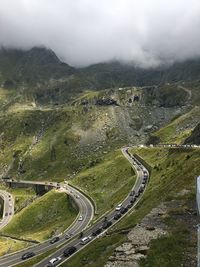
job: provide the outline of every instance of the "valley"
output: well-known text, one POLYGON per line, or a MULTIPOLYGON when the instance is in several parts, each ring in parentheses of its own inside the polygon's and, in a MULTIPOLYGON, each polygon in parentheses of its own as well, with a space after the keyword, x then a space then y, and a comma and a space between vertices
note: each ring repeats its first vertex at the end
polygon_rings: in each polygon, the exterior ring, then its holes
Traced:
POLYGON ((110 267, 133 266, 182 266, 191 267, 195 266, 196 233, 194 229, 197 221, 195 213, 195 179, 199 174, 199 148, 200 86, 197 61, 190 62, 191 72, 187 78, 183 75, 189 66, 185 63, 180 63, 164 70, 151 70, 152 77, 148 76, 146 71, 117 63, 99 64, 84 68, 77 69, 61 62, 52 51, 43 49, 35 49, 28 51, 3 51, 0 55, 1 62, 0 67, 0 173, 1 183, 0 187, 14 196, 14 215, 10 223, 0 230, 0 266, 7 266, 3 259, 9 260, 9 253, 19 253, 18 259, 11 255, 12 266, 45 266, 53 256, 62 258, 61 266, 110 267), (149 171, 149 180, 143 193, 123 217, 84 247, 79 244, 81 235, 91 235, 93 227, 100 226, 107 216, 113 222, 113 215, 118 204, 128 199, 126 205, 130 204, 130 195, 134 185, 138 193, 138 177, 144 175, 143 170, 149 171), (68 240, 62 234, 81 216, 85 216, 77 203, 83 203, 78 194, 83 194, 92 204, 94 211, 91 222, 76 231, 73 237, 68 240), (56 236, 62 236, 59 245, 45 248, 32 259, 21 262, 22 250, 31 251, 34 241, 41 246, 56 236), (51 190, 39 196, 32 187, 22 188, 13 188, 9 182, 31 182, 53 185, 51 190), (79 250, 63 263, 63 250, 71 244, 79 250), (132 156, 128 157, 121 152, 127 147, 132 156), (146 242, 141 232, 145 233, 150 238, 146 242), (65 186, 72 186, 65 193, 65 186), (175 145, 170 147, 164 144, 175 145), (161 246, 165 252, 160 251, 161 246), (138 238, 139 242, 133 241, 138 238))

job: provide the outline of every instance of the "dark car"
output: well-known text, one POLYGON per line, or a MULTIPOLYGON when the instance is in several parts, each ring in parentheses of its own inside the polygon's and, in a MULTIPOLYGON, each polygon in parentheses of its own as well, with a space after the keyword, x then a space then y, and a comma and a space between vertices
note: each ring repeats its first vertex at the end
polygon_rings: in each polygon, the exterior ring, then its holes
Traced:
POLYGON ((23 254, 21 258, 23 260, 30 258, 36 255, 35 254, 34 252, 28 252, 24 254, 23 254))
POLYGON ((112 224, 112 222, 111 221, 108 221, 104 222, 104 223, 102 227, 104 229, 105 229, 111 226, 112 224))
POLYGON ((55 237, 49 242, 52 244, 53 244, 59 241, 61 239, 58 237, 59 236, 55 237))
POLYGON ((121 214, 123 214, 127 212, 128 211, 127 207, 122 207, 120 211, 121 214))
POLYGON ((99 228, 95 230, 92 234, 93 236, 97 236, 98 235, 102 232, 102 228, 99 228))
POLYGON ((135 202, 136 198, 137 197, 134 197, 129 201, 133 204, 135 202))
POLYGON ((68 257, 77 251, 77 248, 74 246, 72 246, 70 247, 65 250, 64 251, 63 253, 65 257, 68 257))
POLYGON ((118 213, 114 215, 114 219, 117 220, 122 217, 121 216, 121 215, 122 214, 118 213))
POLYGON ((130 209, 133 205, 134 204, 130 202, 127 206, 128 209, 130 209))
POLYGON ((8 216, 8 212, 7 213, 6 211, 5 216, 8 216))

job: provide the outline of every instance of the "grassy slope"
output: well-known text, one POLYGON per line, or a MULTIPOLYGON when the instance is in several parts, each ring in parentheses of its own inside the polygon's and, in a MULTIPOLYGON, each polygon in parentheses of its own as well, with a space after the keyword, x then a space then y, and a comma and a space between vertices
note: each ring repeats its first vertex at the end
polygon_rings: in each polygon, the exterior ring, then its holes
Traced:
MULTIPOLYGON (((153 166, 151 178, 145 194, 135 212, 123 219, 114 229, 120 229, 128 227, 132 227, 141 220, 144 216, 150 212, 152 208, 158 206, 161 202, 175 198, 177 193, 184 189, 190 189, 194 191, 195 185, 194 178, 200 173, 200 167, 198 163, 200 152, 199 150, 181 150, 157 148, 149 149, 143 149, 145 148, 134 151, 139 154, 149 163, 153 166)), ((61 266, 66 267, 102 267, 112 253, 115 247, 125 240, 125 236, 113 232, 110 236, 99 239, 87 247, 76 256, 72 257, 68 262, 61 266)), ((172 246, 167 245, 173 242, 173 237, 169 240, 160 241, 159 246, 163 246, 163 250, 166 253, 165 260, 170 259, 170 257, 177 257, 179 264, 184 262, 183 257, 183 252, 189 245, 187 238, 182 236, 187 234, 183 231, 178 238, 179 242, 177 242, 172 246)), ((177 267, 177 261, 172 262, 169 260, 163 266, 177 267)), ((153 263, 148 267, 153 267, 158 266, 153 263)))
POLYGON ((13 195, 15 199, 15 213, 21 210, 29 204, 34 200, 36 199, 36 195, 35 191, 31 188, 9 188, 5 186, 1 185, 0 184, 0 189, 5 190, 13 195))
POLYGON ((193 129, 197 124, 199 120, 200 114, 200 107, 196 106, 189 112, 173 120, 171 123, 154 133, 155 136, 159 137, 161 141, 159 142, 164 143, 174 143, 174 142, 179 144, 183 142, 189 135, 190 137, 191 132, 193 129))
POLYGON ((0 240, 0 256, 5 255, 7 253, 11 253, 24 248, 28 247, 31 244, 26 242, 14 240, 7 238, 5 238, 1 237, 0 240))
POLYGON ((136 176, 134 175, 130 165, 126 159, 125 159, 120 150, 110 153, 103 157, 102 161, 95 166, 88 169, 82 172, 75 177, 72 181, 73 184, 81 188, 85 192, 89 194, 96 202, 98 215, 101 215, 105 212, 111 209, 115 205, 123 200, 134 184, 136 176))
POLYGON ((54 189, 43 196, 39 198, 27 207, 14 216, 14 217, 10 224, 3 229, 3 233, 10 234, 8 235, 15 236, 35 240, 41 241, 51 237, 55 233, 61 232, 69 226, 73 222, 75 218, 77 213, 72 207, 69 201, 64 193, 55 192, 54 189))

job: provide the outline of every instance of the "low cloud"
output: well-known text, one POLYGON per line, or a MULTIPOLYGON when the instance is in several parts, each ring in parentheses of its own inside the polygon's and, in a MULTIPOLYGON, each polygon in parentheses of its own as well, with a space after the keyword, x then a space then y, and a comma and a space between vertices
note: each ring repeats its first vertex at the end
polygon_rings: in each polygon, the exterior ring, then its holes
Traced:
POLYGON ((72 65, 79 66, 83 66, 91 64, 115 59, 134 63, 144 67, 156 66, 165 63, 170 63, 200 56, 200 0, 171 0, 167 1, 161 0, 100 0, 14 0, 0 0, 0 45, 15 48, 19 48, 28 49, 34 46, 45 46, 54 50, 59 57, 64 61, 72 65))

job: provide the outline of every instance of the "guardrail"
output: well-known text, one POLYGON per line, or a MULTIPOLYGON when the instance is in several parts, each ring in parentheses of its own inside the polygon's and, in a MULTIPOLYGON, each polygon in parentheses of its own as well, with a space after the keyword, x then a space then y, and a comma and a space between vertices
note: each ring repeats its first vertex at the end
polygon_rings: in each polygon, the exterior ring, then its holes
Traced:
POLYGON ((141 162, 144 167, 148 170, 149 173, 149 177, 151 175, 152 167, 153 166, 151 166, 145 161, 137 154, 134 153, 133 156, 134 157, 140 162, 141 162))

